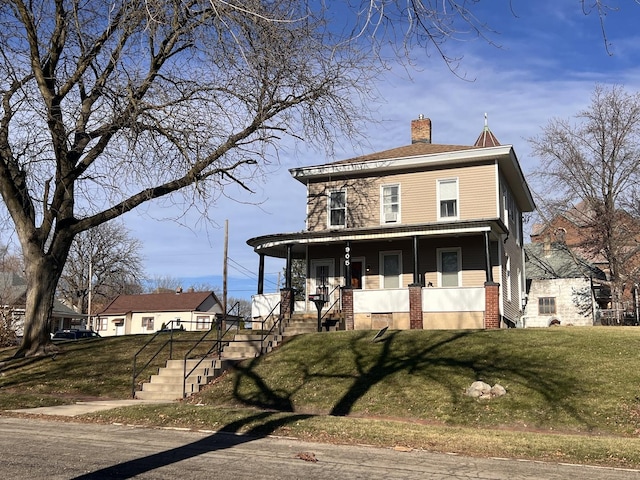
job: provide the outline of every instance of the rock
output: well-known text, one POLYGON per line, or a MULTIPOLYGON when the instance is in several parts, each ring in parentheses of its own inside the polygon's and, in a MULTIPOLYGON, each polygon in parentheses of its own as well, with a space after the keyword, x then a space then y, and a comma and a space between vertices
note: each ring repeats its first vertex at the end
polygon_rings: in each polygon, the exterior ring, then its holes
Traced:
POLYGON ((489 396, 491 391, 491 386, 481 381, 477 381, 472 383, 472 384, 465 392, 467 396, 474 398, 478 398, 484 396, 489 396))
POLYGON ((502 386, 500 384, 496 384, 491 388, 490 393, 492 397, 500 397, 506 395, 506 389, 502 386))

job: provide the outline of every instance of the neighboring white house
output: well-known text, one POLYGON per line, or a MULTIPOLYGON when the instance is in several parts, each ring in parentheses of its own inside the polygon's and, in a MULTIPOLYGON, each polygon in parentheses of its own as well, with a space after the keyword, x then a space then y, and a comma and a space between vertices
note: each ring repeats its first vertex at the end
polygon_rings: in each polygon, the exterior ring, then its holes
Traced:
POLYGON ((545 327, 556 325, 590 326, 594 324, 597 307, 595 292, 599 291, 594 285, 594 281, 604 280, 606 277, 603 271, 580 258, 564 244, 546 242, 525 245, 526 272, 527 278, 527 298, 523 316, 519 322, 521 327, 545 327))
POLYGON ((115 298, 103 311, 99 313, 94 326, 101 336, 112 336, 130 334, 140 334, 153 333, 166 327, 178 328, 190 331, 202 331, 210 329, 217 316, 223 314, 223 308, 215 293, 210 291, 202 292, 181 292, 180 290, 175 293, 162 293, 135 295, 121 295, 115 298))
MULTIPOLYGON (((19 275, 13 272, 0 272, 0 307, 2 310, 0 317, 1 321, 6 322, 6 327, 10 328, 19 338, 23 335, 27 286, 26 280, 19 275)), ((63 304, 58 300, 54 300, 53 308, 49 322, 49 327, 51 332, 65 328, 84 328, 86 324, 86 315, 77 312, 63 304)))

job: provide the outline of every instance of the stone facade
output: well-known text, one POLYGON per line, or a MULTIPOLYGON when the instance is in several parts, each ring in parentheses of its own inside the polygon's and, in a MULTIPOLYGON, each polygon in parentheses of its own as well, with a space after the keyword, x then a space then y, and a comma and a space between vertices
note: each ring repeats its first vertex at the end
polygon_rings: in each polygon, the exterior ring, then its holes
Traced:
MULTIPOLYGON (((557 278, 553 279, 535 280, 531 285, 523 317, 521 321, 523 327, 546 327, 557 321, 561 325, 589 326, 594 324, 593 311, 594 302, 589 278, 557 278), (547 299, 553 299, 554 313, 541 312, 540 298, 547 299)), ((550 310, 548 306, 550 300, 546 300, 546 309, 550 310)))

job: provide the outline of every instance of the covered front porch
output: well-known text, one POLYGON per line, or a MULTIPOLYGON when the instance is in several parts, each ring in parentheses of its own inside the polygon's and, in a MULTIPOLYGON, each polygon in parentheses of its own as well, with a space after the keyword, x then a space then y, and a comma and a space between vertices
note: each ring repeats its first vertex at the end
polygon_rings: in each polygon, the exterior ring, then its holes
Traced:
POLYGON ((289 318, 295 314, 311 315, 317 312, 317 304, 321 302, 321 314, 340 315, 345 329, 376 329, 387 327, 394 329, 467 329, 499 328, 501 321, 500 284, 493 281, 500 276, 499 245, 505 230, 501 221, 474 222, 403 227, 331 231, 273 235, 255 238, 247 242, 260 255, 258 293, 252 297, 252 317, 257 320, 280 315, 289 318), (286 258, 285 285, 279 293, 263 293, 264 256, 286 258), (306 267, 305 293, 296 301, 292 286, 291 266, 294 259, 304 260, 306 267), (454 252, 453 259, 458 262, 457 271, 449 272, 442 253, 454 252))

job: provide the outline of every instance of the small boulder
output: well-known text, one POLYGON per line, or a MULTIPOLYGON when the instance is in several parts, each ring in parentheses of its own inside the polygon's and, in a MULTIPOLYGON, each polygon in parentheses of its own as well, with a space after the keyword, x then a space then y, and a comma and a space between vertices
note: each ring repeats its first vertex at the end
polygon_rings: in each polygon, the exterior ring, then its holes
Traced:
POLYGON ((466 395, 475 398, 485 397, 485 398, 491 394, 491 386, 481 381, 474 381, 471 385, 466 391, 466 395))
POLYGON ((506 389, 502 386, 500 384, 496 384, 491 388, 490 393, 492 397, 500 397, 506 395, 506 389))

